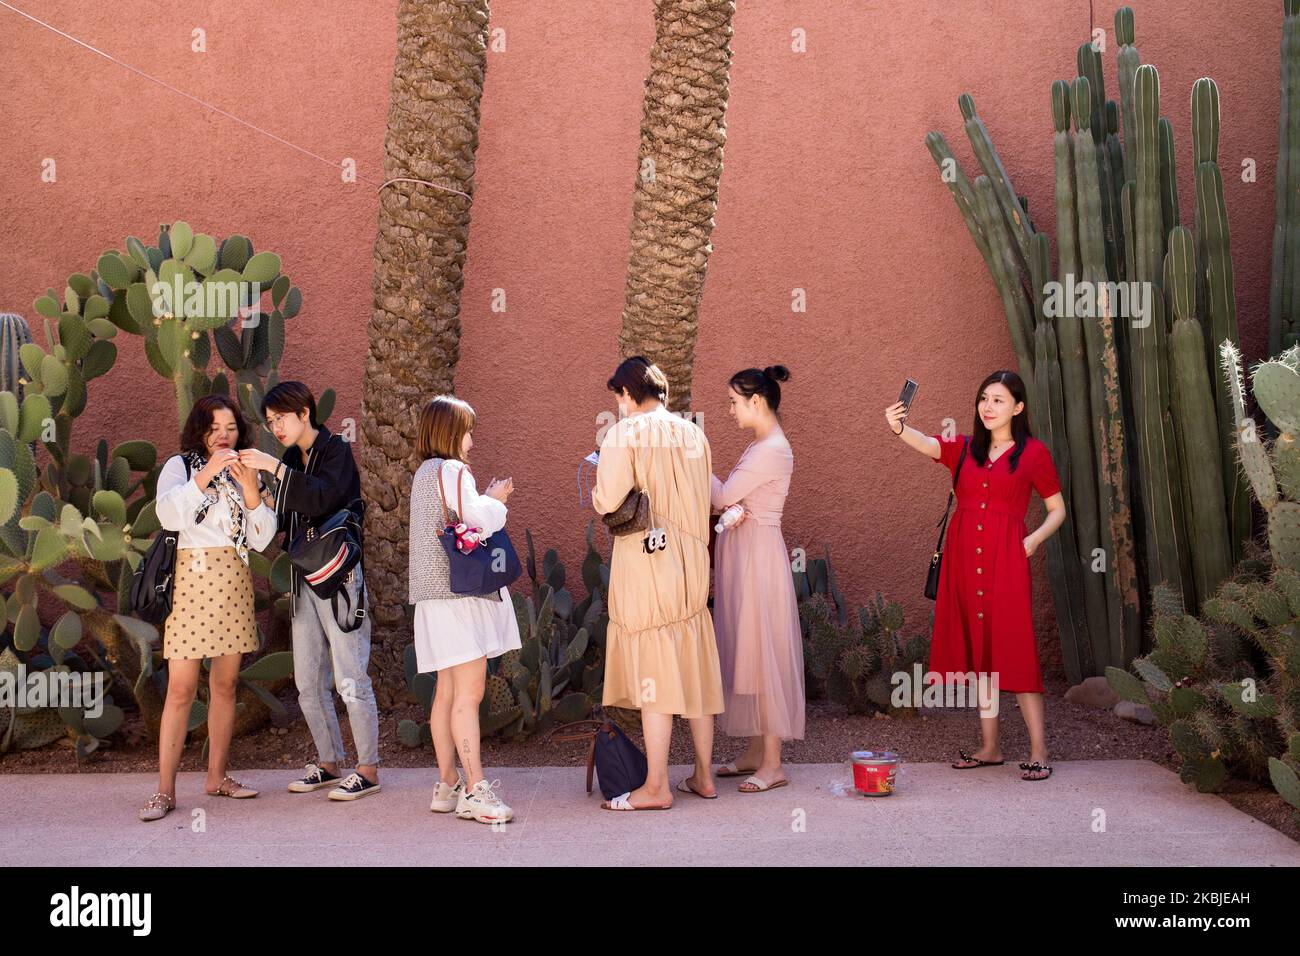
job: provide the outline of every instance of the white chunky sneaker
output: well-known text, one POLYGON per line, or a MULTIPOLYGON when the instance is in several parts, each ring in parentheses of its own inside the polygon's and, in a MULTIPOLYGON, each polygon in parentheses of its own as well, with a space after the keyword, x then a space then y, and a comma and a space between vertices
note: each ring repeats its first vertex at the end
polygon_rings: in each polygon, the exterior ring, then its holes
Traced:
POLYGON ((455 813, 459 819, 470 820, 488 824, 509 822, 513 817, 513 811, 497 795, 494 790, 501 785, 499 779, 489 784, 486 780, 482 780, 472 788, 461 792, 455 813))
POLYGON ((465 791, 465 780, 459 777, 454 787, 448 785, 440 779, 435 784, 430 805, 430 811, 440 813, 447 813, 455 811, 465 791))

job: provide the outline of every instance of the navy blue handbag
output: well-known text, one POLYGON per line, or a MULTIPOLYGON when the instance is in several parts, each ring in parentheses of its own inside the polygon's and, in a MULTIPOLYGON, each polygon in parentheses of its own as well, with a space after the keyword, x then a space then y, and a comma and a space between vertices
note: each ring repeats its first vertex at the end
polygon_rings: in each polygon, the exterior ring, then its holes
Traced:
POLYGON ((438 467, 438 486, 443 505, 443 513, 449 524, 437 535, 448 557, 450 590, 455 594, 482 596, 493 595, 516 580, 522 572, 522 565, 504 528, 495 532, 468 551, 460 550, 454 527, 462 521, 463 507, 463 485, 458 481, 458 510, 450 512, 442 484, 442 469, 438 467))
POLYGON ((608 801, 620 795, 636 790, 644 784, 648 775, 647 758, 614 722, 606 720, 596 732, 589 758, 587 789, 591 791, 591 772, 594 767, 601 793, 608 801))

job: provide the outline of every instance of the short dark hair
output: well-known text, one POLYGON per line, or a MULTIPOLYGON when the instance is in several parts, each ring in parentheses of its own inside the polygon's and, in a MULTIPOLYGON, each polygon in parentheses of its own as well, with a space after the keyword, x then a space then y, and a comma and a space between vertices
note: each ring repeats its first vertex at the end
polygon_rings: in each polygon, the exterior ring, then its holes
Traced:
POLYGON ((267 391, 261 403, 261 413, 264 417, 268 409, 278 412, 297 415, 304 410, 308 412, 308 420, 313 428, 318 427, 316 419, 317 409, 315 398, 308 386, 298 381, 286 381, 278 384, 267 391))
POLYGON ((630 397, 639 405, 649 397, 653 397, 663 402, 667 402, 668 394, 668 381, 666 375, 655 365, 643 356, 635 356, 622 361, 607 383, 607 388, 615 394, 625 389, 630 397))
POLYGON ((206 457, 208 453, 205 438, 212 426, 215 410, 224 408, 231 411, 238 429, 237 449, 254 447, 254 431, 237 403, 227 395, 214 393, 195 400, 181 434, 180 444, 182 453, 193 452, 206 457))

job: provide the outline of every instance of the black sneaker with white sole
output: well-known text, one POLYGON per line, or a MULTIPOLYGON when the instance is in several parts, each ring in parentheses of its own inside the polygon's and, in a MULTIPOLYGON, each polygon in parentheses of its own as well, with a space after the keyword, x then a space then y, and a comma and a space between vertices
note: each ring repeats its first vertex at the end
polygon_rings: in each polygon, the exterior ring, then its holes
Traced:
POLYGON ((312 792, 338 783, 342 779, 338 776, 313 763, 306 766, 306 772, 304 777, 289 784, 287 788, 289 792, 312 792))
POLYGON ((329 799, 347 801, 359 799, 380 790, 380 785, 376 782, 372 783, 358 773, 353 772, 337 788, 329 793, 329 799))

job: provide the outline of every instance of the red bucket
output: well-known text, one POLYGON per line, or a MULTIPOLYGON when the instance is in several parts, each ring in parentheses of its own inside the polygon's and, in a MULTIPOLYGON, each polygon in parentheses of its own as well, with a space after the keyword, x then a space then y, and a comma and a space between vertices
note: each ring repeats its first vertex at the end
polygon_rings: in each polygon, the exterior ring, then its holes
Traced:
POLYGON ((880 752, 860 751, 852 754, 853 776, 855 789, 865 796, 886 796, 895 792, 897 771, 900 760, 896 753, 889 751, 880 752))

